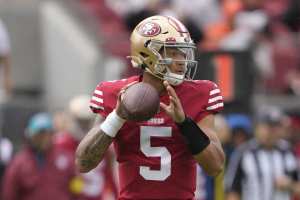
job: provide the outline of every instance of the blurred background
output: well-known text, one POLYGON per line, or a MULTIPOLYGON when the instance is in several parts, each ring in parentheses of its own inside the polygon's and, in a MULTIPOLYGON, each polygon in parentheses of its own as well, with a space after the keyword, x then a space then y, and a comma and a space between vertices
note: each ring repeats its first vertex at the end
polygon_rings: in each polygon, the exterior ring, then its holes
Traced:
MULTIPOLYGON (((171 15, 182 21, 187 27, 198 48, 197 56, 198 64, 196 79, 207 79, 215 81, 221 89, 225 102, 225 109, 220 117, 224 123, 228 131, 219 137, 231 146, 228 151, 232 152, 241 143, 253 138, 255 125, 260 119, 260 115, 278 110, 285 116, 285 134, 281 137, 293 145, 295 154, 298 147, 300 120, 300 0, 145 0, 141 1, 127 0, 0 0, 0 32, 0 56, 0 87, 1 110, 0 137, 7 140, 10 145, 2 145, 0 154, 12 157, 22 146, 25 130, 32 115, 44 110, 54 116, 54 131, 59 132, 71 132, 74 122, 70 122, 76 112, 87 117, 83 110, 88 110, 88 104, 82 109, 79 102, 71 107, 71 101, 81 95, 91 95, 96 85, 101 81, 118 79, 139 73, 139 71, 132 68, 126 56, 130 55, 130 33, 138 22, 147 17, 156 14, 171 15)), ((203 191, 197 194, 201 200, 217 199, 217 196, 210 197, 203 191)), ((3 168, 9 163, 8 158, 3 160, 3 168)))

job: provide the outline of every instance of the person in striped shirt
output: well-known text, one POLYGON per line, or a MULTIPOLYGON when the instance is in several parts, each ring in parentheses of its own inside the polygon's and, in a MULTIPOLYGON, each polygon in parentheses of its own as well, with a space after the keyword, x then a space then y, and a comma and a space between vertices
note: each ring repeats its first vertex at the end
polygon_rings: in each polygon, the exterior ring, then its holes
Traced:
POLYGON ((290 200, 292 195, 300 196, 300 189, 298 165, 295 157, 288 142, 282 139, 283 123, 285 119, 284 115, 277 109, 272 108, 261 116, 256 126, 255 134, 255 138, 245 144, 240 146, 233 154, 230 159, 225 178, 225 183, 227 194, 226 200, 290 200))

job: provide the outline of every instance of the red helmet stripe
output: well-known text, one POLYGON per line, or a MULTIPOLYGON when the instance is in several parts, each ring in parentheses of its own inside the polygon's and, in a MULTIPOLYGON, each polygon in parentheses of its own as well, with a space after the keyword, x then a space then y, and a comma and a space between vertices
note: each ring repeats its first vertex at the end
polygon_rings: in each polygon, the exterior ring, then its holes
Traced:
POLYGON ((184 25, 178 20, 177 19, 170 16, 166 17, 168 18, 170 24, 179 32, 182 37, 183 35, 183 33, 188 33, 188 31, 184 25))

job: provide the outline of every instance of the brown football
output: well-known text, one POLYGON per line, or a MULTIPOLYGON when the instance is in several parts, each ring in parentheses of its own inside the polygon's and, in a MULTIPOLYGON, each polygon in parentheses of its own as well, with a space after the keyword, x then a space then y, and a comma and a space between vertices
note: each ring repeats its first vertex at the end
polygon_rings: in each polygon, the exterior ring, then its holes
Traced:
POLYGON ((159 95, 157 91, 154 87, 149 84, 141 82, 139 82, 129 87, 124 93, 122 97, 121 103, 121 107, 126 116, 127 121, 128 120, 137 121, 145 121, 150 119, 151 118, 158 112, 160 100, 159 95))

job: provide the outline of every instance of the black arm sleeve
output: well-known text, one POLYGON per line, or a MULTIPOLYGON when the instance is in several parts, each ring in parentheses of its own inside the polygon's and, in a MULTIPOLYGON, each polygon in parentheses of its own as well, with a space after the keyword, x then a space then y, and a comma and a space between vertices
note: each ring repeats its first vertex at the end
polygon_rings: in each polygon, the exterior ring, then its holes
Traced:
POLYGON ((191 118, 188 117, 187 116, 183 122, 179 124, 177 122, 177 125, 180 131, 185 138, 187 144, 192 154, 195 155, 199 153, 205 149, 210 143, 210 141, 208 137, 198 126, 191 118))

